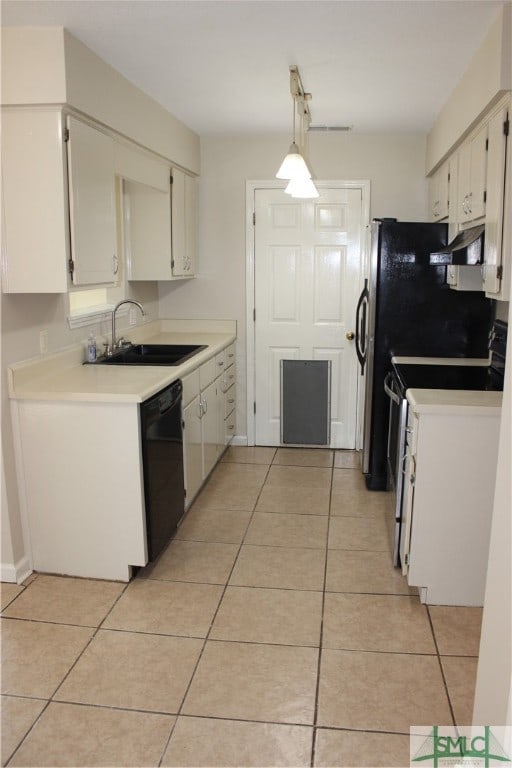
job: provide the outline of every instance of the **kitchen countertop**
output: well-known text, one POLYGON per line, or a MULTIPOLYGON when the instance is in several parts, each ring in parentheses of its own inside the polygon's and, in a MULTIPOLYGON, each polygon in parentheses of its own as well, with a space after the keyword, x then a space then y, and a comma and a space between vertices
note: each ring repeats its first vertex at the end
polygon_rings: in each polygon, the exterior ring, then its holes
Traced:
MULTIPOLYGON (((407 390, 406 397, 414 413, 451 413, 463 415, 492 413, 501 409, 502 397, 502 392, 492 391, 459 390, 412 388, 407 390)), ((449 358, 398 356, 393 356, 391 362, 404 365, 410 364, 471 366, 489 366, 489 360, 485 358, 449 358)))
POLYGON ((434 414, 447 413, 465 415, 483 415, 487 414, 492 415, 501 410, 502 392, 492 391, 474 391, 431 389, 408 389, 406 395, 407 399, 413 411, 419 414, 425 413, 434 414))
POLYGON ((8 368, 9 398, 20 400, 97 402, 142 402, 172 382, 186 375, 217 354, 236 340, 236 321, 180 321, 160 320, 125 331, 133 343, 180 344, 201 344, 207 347, 179 366, 134 366, 91 364, 84 365, 84 345, 78 345, 51 355, 45 355, 12 365, 8 368))

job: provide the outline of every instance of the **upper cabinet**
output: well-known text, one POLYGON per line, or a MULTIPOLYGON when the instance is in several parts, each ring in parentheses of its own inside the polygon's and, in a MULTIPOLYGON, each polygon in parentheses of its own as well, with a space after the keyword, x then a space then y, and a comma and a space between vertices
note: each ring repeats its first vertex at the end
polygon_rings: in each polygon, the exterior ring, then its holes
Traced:
POLYGON ((173 265, 172 270, 174 276, 190 277, 195 274, 197 238, 197 199, 196 178, 176 168, 172 169, 172 257, 173 265))
POLYGON ((68 287, 67 270, 70 250, 69 241, 66 173, 66 156, 61 111, 49 109, 28 110, 11 108, 3 110, 2 119, 2 203, 3 235, 2 239, 3 291, 7 293, 63 293, 68 287))
POLYGON ((178 169, 171 169, 169 165, 151 166, 152 160, 139 155, 139 163, 127 162, 126 148, 123 163, 117 165, 117 171, 123 178, 123 227, 128 279, 134 281, 167 281, 193 277, 195 270, 195 232, 197 212, 195 189, 195 178, 178 169))
POLYGON ((508 282, 510 278, 510 256, 512 244, 511 228, 512 204, 510 197, 511 182, 506 186, 506 179, 511 179, 510 173, 512 164, 509 137, 509 121, 510 103, 502 106, 491 119, 488 126, 489 136, 489 143, 487 177, 487 199, 483 273, 484 287, 487 294, 493 298, 508 300, 508 282), (504 256, 509 253, 509 263, 504 265, 504 256))
POLYGON ((4 293, 59 293, 68 290, 68 273, 74 285, 115 284, 117 268, 114 171, 112 139, 89 125, 68 116, 65 124, 61 109, 27 109, 5 109, 2 120, 3 128, 2 156, 4 237, 3 248, 4 293))
POLYGON ((484 216, 486 208, 486 185, 487 163, 488 128, 485 123, 472 138, 463 144, 458 154, 458 183, 457 206, 457 222, 463 223, 475 220, 484 216))
POLYGON ((488 297, 500 300, 508 300, 512 250, 512 152, 509 139, 510 93, 496 105, 450 157, 439 168, 429 179, 429 195, 430 221, 445 219, 460 230, 478 223, 485 223, 485 238, 483 263, 477 266, 463 267, 453 267, 447 270, 447 283, 459 290, 483 290, 488 297))
POLYGON ((115 193, 114 143, 111 137, 68 115, 67 120, 67 145, 69 188, 69 209, 71 244, 70 269, 73 285, 113 284, 118 270, 115 193))
POLYGON ((435 173, 430 180, 429 189, 429 209, 431 221, 440 221, 445 219, 449 216, 450 186, 450 162, 446 161, 435 173))

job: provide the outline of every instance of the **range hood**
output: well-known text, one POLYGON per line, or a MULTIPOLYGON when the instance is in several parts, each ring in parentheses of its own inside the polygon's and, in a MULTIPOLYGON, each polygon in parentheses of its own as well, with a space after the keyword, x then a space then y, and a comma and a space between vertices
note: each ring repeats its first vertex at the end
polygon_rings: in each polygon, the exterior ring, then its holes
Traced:
POLYGON ((453 240, 444 248, 440 251, 430 254, 430 264, 435 266, 454 265, 480 265, 483 263, 484 249, 484 241, 485 225, 479 225, 459 232, 453 240))

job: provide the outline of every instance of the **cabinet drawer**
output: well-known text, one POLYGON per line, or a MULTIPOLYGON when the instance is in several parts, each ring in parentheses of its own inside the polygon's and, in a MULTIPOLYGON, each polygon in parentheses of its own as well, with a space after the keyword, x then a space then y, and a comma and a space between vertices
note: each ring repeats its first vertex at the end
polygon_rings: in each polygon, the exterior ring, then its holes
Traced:
POLYGON ((222 380, 223 386, 223 390, 226 391, 233 385, 236 383, 236 367, 233 363, 233 365, 229 366, 225 372, 222 380))
POLYGON ((199 368, 182 378, 183 390, 183 407, 186 407, 199 393, 200 386, 199 375, 199 368))
POLYGON ((225 429, 226 445, 231 439, 235 435, 236 426, 236 420, 235 411, 233 411, 225 422, 225 429))
POLYGON ((236 389, 233 384, 225 393, 224 398, 224 419, 228 418, 229 416, 236 407, 236 389))
POLYGON ((217 378, 218 376, 223 374, 226 367, 225 349, 215 356, 215 377, 217 378))
POLYGON ((216 358, 212 358, 199 367, 199 373, 200 389, 203 390, 215 379, 216 375, 216 366, 215 364, 216 358))
POLYGON ((225 349, 226 368, 227 368, 235 362, 235 345, 234 343, 225 349))

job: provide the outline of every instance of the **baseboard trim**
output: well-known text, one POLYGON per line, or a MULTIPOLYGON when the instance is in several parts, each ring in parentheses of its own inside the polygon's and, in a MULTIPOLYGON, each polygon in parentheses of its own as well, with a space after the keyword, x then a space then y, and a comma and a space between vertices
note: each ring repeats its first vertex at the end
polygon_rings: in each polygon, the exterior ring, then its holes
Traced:
POLYGON ((28 558, 24 555, 18 562, 13 564, 9 563, 0 563, 0 580, 3 582, 20 584, 32 574, 32 569, 29 564, 28 558))
POLYGON ((232 439, 230 443, 231 446, 247 446, 248 444, 248 440, 247 436, 235 435, 232 439))

